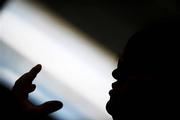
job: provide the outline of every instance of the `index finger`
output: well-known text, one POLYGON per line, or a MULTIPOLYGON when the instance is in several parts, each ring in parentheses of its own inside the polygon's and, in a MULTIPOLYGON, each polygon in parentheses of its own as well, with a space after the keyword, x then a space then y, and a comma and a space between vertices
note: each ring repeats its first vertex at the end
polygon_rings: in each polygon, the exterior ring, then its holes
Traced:
POLYGON ((40 71, 42 67, 39 63, 38 65, 37 65, 30 70, 30 71, 26 73, 22 76, 16 81, 16 84, 20 84, 24 85, 27 84, 31 84, 32 82, 40 71))
POLYGON ((36 75, 40 72, 42 67, 41 64, 39 64, 37 65, 30 70, 29 73, 35 75, 36 75))

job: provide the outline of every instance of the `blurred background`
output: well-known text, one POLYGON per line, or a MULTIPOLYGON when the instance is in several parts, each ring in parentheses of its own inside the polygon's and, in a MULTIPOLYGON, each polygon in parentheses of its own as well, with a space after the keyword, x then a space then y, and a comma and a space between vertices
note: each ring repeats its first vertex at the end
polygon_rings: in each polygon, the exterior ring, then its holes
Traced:
POLYGON ((115 81, 110 74, 116 67, 117 62, 123 51, 123 49, 129 38, 140 29, 156 20, 170 15, 179 14, 178 3, 174 0, 122 0, 118 2, 102 1, 90 1, 46 0, 1 0, 0 23, 0 82, 10 88, 12 87, 16 79, 24 73, 28 71, 37 64, 42 64, 43 69, 34 82, 37 86, 36 91, 30 94, 30 100, 36 104, 39 104, 51 99, 60 100, 64 103, 63 109, 52 114, 53 117, 59 120, 112 120, 111 116, 106 112, 105 107, 106 103, 109 99, 108 91, 111 89, 111 83, 115 81))

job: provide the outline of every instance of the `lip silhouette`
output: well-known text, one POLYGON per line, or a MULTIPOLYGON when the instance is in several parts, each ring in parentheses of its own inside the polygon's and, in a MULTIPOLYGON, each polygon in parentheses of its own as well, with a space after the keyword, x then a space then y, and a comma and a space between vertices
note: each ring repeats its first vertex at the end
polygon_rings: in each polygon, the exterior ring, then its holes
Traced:
POLYGON ((128 85, 127 82, 116 82, 112 83, 112 89, 109 91, 109 95, 112 96, 120 94, 123 94, 127 93, 128 89, 128 85))

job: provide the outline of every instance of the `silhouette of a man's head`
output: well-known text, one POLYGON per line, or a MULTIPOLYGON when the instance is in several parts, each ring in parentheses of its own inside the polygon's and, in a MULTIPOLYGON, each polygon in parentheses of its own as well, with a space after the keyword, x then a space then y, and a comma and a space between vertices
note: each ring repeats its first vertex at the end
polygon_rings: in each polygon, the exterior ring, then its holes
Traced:
POLYGON ((113 71, 112 76, 118 81, 112 84, 112 88, 113 88, 110 92, 110 99, 106 106, 107 110, 112 116, 114 120, 134 118, 144 119, 157 117, 172 117, 175 112, 172 112, 172 109, 177 104, 178 89, 177 84, 179 78, 178 76, 179 52, 180 30, 180 18, 172 18, 170 19, 165 19, 160 22, 152 24, 141 31, 133 35, 128 42, 123 55, 121 59, 119 60, 117 68, 113 71))

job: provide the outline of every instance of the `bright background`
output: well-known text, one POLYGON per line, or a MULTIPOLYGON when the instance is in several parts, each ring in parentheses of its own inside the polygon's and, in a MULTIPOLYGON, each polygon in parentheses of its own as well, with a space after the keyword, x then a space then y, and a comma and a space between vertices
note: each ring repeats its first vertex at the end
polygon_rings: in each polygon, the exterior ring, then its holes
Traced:
POLYGON ((39 104, 48 100, 61 100, 64 104, 63 109, 51 114, 58 119, 71 120, 112 120, 111 116, 106 112, 105 107, 106 103, 109 99, 108 91, 111 89, 111 83, 114 81, 111 75, 112 70, 116 68, 118 56, 123 53, 123 49, 131 35, 146 25, 163 17, 169 15, 180 14, 180 4, 173 0, 124 0, 115 2, 113 1, 102 1, 92 0, 88 1, 80 0, 77 1, 73 0, 0 0, 2 1, 7 1, 0 13, 0 78, 1 82, 11 88, 17 78, 37 64, 42 64, 43 68, 41 72, 37 77, 35 81, 37 87, 36 91, 31 94, 30 98, 35 104, 39 104))
POLYGON ((116 67, 117 59, 117 55, 97 43, 90 37, 76 28, 61 17, 56 17, 44 7, 25 1, 10 1, 1 12, 0 27, 0 70, 1 82, 5 83, 9 87, 11 88, 17 78, 29 70, 38 63, 42 64, 43 69, 34 82, 37 86, 36 91, 31 94, 30 98, 35 104, 39 104, 48 100, 60 100, 64 103, 63 109, 51 114, 57 118, 68 120, 110 120, 111 116, 106 113, 105 106, 109 98, 108 92, 111 88, 111 84, 113 81, 111 74, 112 70, 116 67))

